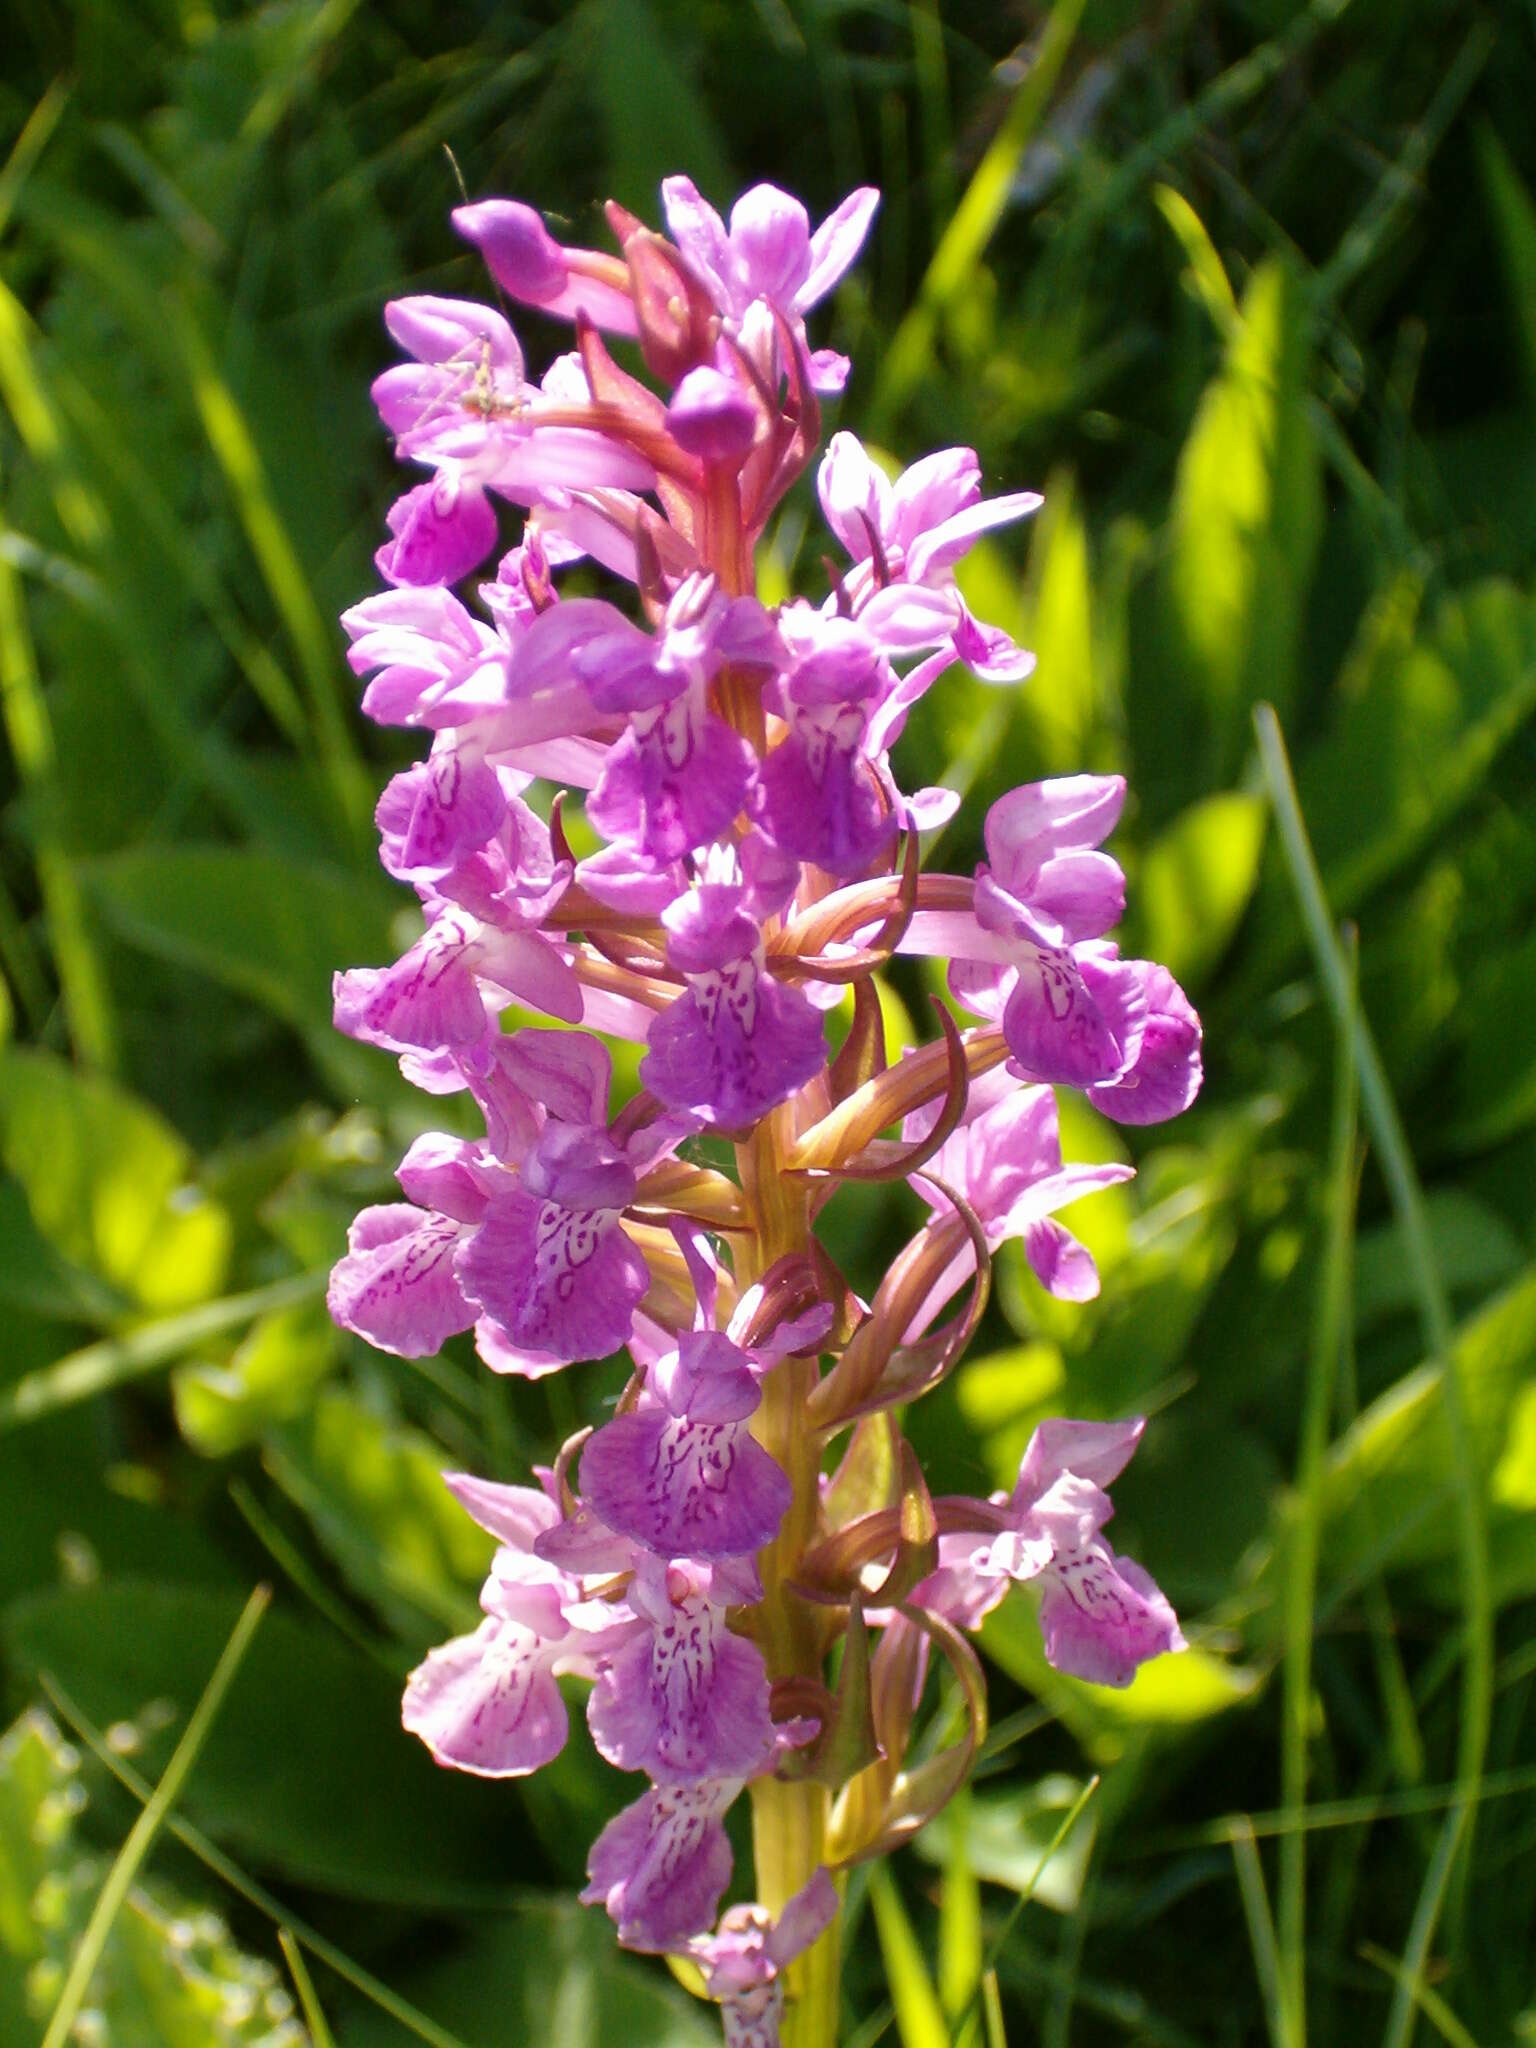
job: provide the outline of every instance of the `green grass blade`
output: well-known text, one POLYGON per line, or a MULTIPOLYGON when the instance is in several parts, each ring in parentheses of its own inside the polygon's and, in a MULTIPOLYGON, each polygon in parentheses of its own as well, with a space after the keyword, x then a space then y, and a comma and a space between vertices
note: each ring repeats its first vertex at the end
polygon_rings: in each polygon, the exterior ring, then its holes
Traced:
POLYGON ((241 1480, 232 1480, 228 1489, 230 1500, 278 1568, 328 1625, 393 1678, 404 1680, 408 1660, 393 1661, 377 1640, 369 1636, 336 1593, 324 1581, 247 1486, 241 1480))
POLYGON ((1292 2041, 1290 2014, 1282 1979, 1281 1964, 1273 1918, 1252 1828, 1240 1822, 1233 1826, 1230 1844, 1264 2008, 1267 2029, 1274 2048, 1289 2048, 1292 2041))
POLYGON ((299 1945, 290 1928, 286 1926, 279 1927, 277 1938, 294 1984, 295 1989, 311 2038, 312 2048, 335 2048, 335 2043, 317 1996, 299 1945))
POLYGON ((229 1296, 141 1326, 124 1335, 103 1339, 24 1375, 0 1391, 0 1434, 140 1377, 184 1354, 202 1341, 273 1310, 304 1302, 323 1292, 327 1275, 319 1271, 292 1276, 240 1295, 229 1296))
POLYGON ((895 2022, 895 2010, 888 2001, 847 2036, 842 2048, 876 2048, 876 2044, 883 2040, 895 2022))
POLYGON ((372 804, 369 785, 343 705, 335 632, 320 611, 291 538, 272 498, 258 446, 227 382, 222 377, 194 320, 184 314, 177 329, 190 380, 192 396, 210 447, 223 473, 254 556, 298 658, 307 691, 315 737, 345 819, 361 836, 367 832, 372 804))
MULTIPOLYGON (((1422 1190, 1393 1095, 1364 1014, 1352 1000, 1350 970, 1335 933, 1320 876, 1303 821, 1278 720, 1271 706, 1259 705, 1254 713, 1260 756, 1286 864, 1323 988, 1339 1028, 1351 1032, 1363 1111, 1408 1251, 1426 1349, 1439 1371, 1455 1487, 1465 1642, 1457 1775, 1460 1802, 1469 1809, 1476 1795, 1488 1747, 1492 1708, 1493 1618, 1482 1489, 1473 1453, 1462 1390, 1453 1359, 1451 1309, 1431 1243, 1422 1190)), ((1471 1846, 1470 1815, 1455 1837, 1471 1846)))
MULTIPOLYGON (((165 1829, 234 1892, 279 1928, 284 1928, 316 1958, 430 2048, 467 2048, 462 2040, 426 2016, 287 1909, 273 1894, 247 1875, 194 1826, 172 1813, 166 1817, 165 1829)), ((136 1800, 144 1804, 152 1795, 150 1785, 114 1750, 56 1682, 45 1675, 40 1681, 54 1709, 98 1760, 136 1800)))
POLYGON ((1308 1362, 1295 1487, 1296 1509, 1284 1596, 1284 1643, 1281 1758, 1282 1806, 1298 1823, 1280 1839, 1279 1862, 1278 1942, 1282 1993, 1287 2007, 1289 2036, 1296 2048, 1304 2048, 1306 2037, 1305 1913, 1306 1835, 1303 1825, 1307 1791, 1315 1593, 1322 1515, 1321 1488, 1335 1384, 1349 1317, 1357 1167, 1357 1080, 1353 1023, 1357 1002, 1357 968, 1353 946, 1346 951, 1350 987, 1347 1019, 1336 1029, 1337 1055, 1328 1182, 1327 1233, 1308 1362))
POLYGON ((1239 325, 1239 309, 1227 272, 1202 220, 1181 192, 1165 183, 1153 187, 1152 199, 1180 245, 1186 261, 1186 278, 1194 296, 1204 308, 1219 338, 1226 343, 1239 325))
POLYGON ((0 281, 0 392, 24 446, 48 478, 59 519, 71 541, 84 551, 98 548, 107 534, 107 520, 99 501, 68 464, 63 432, 35 358, 33 325, 19 299, 0 281))
POLYGON ((938 321, 945 308, 965 289, 1005 211, 1020 160, 1038 128, 1074 38, 1086 0, 1055 0, 1039 48, 1002 121, 941 237, 914 303, 899 325, 884 358, 871 408, 876 439, 922 380, 930 366, 938 321))
POLYGON ((1412 129, 1398 158, 1386 168, 1360 215, 1343 236, 1333 256, 1317 275, 1316 290, 1320 303, 1333 304, 1381 253, 1405 211, 1424 197, 1424 174, 1435 150, 1492 53, 1498 34, 1491 20, 1477 21, 1441 80, 1423 117, 1412 129))
POLYGON ((1460 1801, 1446 1815, 1421 1886, 1383 2039, 1384 2048, 1408 2048, 1414 2027, 1428 1954, 1463 1837, 1470 1829, 1472 1806, 1460 1801))
POLYGON ((214 569, 181 525, 153 474, 112 417, 71 373, 58 369, 54 381, 59 406, 105 470, 137 508, 147 534, 155 542, 183 588, 190 593, 276 726, 298 749, 307 746, 308 727, 302 701, 288 672, 243 620, 214 569))
POLYGON ((1481 2048, 1476 2038, 1436 1991, 1422 1982, 1414 1983, 1408 1978, 1400 1962, 1374 1944, 1363 1943, 1359 1951, 1363 1957, 1393 1978, 1400 1988, 1407 1986, 1411 1997, 1452 2048, 1481 2048))
POLYGON ((41 2048, 66 2048, 118 1911, 193 1766, 271 1598, 270 1589, 259 1584, 252 1593, 159 1782, 141 1811, 109 1872, 77 1946, 62 1990, 42 2040, 41 2048))
MULTIPOLYGON (((979 1989, 983 1960, 980 1888, 970 1853, 971 1793, 967 1786, 957 1794, 950 1808, 950 1849, 944 1871, 940 1902, 938 1948, 940 2000, 944 2011, 953 2023, 967 2013, 979 1989)), ((973 2022, 957 2028, 956 2041, 973 2040, 975 2031, 973 2022)))
POLYGON ((0 712, 20 780, 35 809, 35 861, 66 1021, 74 1049, 84 1063, 110 1072, 116 1066, 117 1036, 109 992, 92 940, 74 867, 59 835, 60 815, 54 735, 36 663, 20 579, 9 561, 0 555, 0 712))
MULTIPOLYGON (((1312 1803, 1306 1808, 1301 1824, 1310 1832, 1374 1825, 1384 1820, 1443 1812, 1462 1798, 1458 1783, 1312 1803)), ((1259 1839, 1282 1835, 1295 1823, 1295 1817, 1284 1810, 1238 1815, 1226 1814, 1195 1826, 1152 1833, 1134 1848, 1120 1851, 1128 1857, 1157 1857, 1229 1843, 1239 1826, 1259 1839)), ((1479 1803, 1506 1797, 1521 1797, 1536 1790, 1536 1767, 1524 1767, 1483 1774, 1475 1796, 1479 1803)))
POLYGON ((986 2048, 1007 2048, 1006 2032, 996 1969, 988 1969, 982 1978, 982 2001, 985 2032, 986 2048))
POLYGON ((886 1861, 876 1861, 869 1866, 869 1894, 902 2048, 949 2048, 950 2036, 939 1997, 886 1861))
POLYGON ((979 2004, 985 2012, 988 1979, 996 1986, 996 1967, 1014 1927, 1033 1896, 1046 1870, 1100 1787, 1101 1777, 1096 1773, 1086 1782, 1077 1798, 1065 1814, 986 1951, 978 1988, 962 2018, 966 2026, 973 2025, 979 2004))
POLYGON ((0 236, 4 233, 15 207, 16 198, 47 146, 69 101, 71 89, 63 78, 56 78, 49 86, 24 123, 5 163, 0 169, 0 236))

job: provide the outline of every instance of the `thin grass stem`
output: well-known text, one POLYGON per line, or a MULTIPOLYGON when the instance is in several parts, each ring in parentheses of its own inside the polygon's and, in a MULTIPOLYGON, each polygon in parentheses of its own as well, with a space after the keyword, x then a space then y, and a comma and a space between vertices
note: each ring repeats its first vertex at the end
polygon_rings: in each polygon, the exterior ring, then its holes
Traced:
POLYGON ((184 1730, 161 1779, 149 1797, 111 1867, 77 1945, 65 1981, 43 2037, 41 2048, 66 2048, 117 1915, 157 1835, 192 1768, 271 1599, 270 1588, 259 1584, 253 1591, 184 1730))
POLYGON ((1325 993, 1340 1029, 1351 1032, 1362 1106, 1407 1251, 1426 1349, 1438 1370, 1454 1481, 1465 1639, 1457 1779, 1465 1825, 1441 1836, 1471 1849, 1471 1813, 1486 1756, 1492 1712, 1493 1617, 1482 1487, 1455 1359, 1450 1304, 1431 1241, 1422 1190, 1397 1107, 1365 1015, 1352 999, 1350 970, 1335 933, 1324 889, 1306 830, 1278 719, 1271 706, 1259 705, 1254 715, 1262 766, 1289 875, 1325 993))

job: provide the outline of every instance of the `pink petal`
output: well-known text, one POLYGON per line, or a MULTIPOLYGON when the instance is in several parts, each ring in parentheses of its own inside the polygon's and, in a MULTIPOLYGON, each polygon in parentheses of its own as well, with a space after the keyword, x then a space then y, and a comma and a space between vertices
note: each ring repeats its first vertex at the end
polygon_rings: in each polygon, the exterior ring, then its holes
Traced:
POLYGON ((1172 1608, 1149 1575, 1131 1560, 1117 1557, 1104 1543, 1095 1543, 1055 1560, 1045 1576, 1040 1612, 1046 1658, 1057 1668, 1095 1683, 1116 1687, 1128 1686, 1140 1664, 1164 1652, 1186 1647, 1172 1608))
POLYGON ((382 575, 393 585, 452 584, 478 566, 495 548, 499 532, 496 515, 482 491, 475 485, 459 486, 442 476, 415 488, 396 501, 386 517, 392 539, 376 552, 375 561, 382 575))
POLYGON ((1047 854, 1071 848, 1096 848, 1116 826, 1123 806, 1126 787, 1124 777, 1084 775, 1057 778, 1022 786, 999 798, 988 812, 984 830, 988 857, 1004 888, 1012 886, 1009 878, 1027 866, 1030 873, 1047 854))
POLYGON ((681 1604, 664 1626, 635 1638, 609 1661, 588 1702, 588 1719, 599 1752, 619 1769, 645 1770, 656 1783, 686 1783, 709 1777, 751 1777, 770 1760, 775 1747, 766 1670, 758 1648, 726 1628, 723 1615, 695 1597, 681 1604))
POLYGON ((800 306, 797 295, 806 281, 811 259, 809 220, 804 207, 794 197, 767 183, 757 184, 735 201, 730 218, 730 244, 740 266, 744 269, 749 297, 764 297, 787 311, 800 306))
POLYGON ((626 1342, 635 1310, 650 1281, 645 1263, 612 1212, 576 1212, 518 1191, 496 1199, 458 1254, 457 1272, 465 1294, 485 1311, 513 1348, 545 1356, 551 1364, 606 1357, 626 1342))
POLYGON ((402 1725, 423 1740, 439 1763, 484 1777, 524 1776, 552 1761, 566 1743, 569 1719, 558 1687, 545 1662, 544 1645, 526 1629, 488 1618, 472 1636, 458 1638, 434 1650, 410 1676, 403 1702, 402 1725))
POLYGON ((1058 1299, 1081 1302, 1093 1299, 1099 1294, 1099 1275, 1093 1258, 1084 1246, 1055 1218, 1038 1218, 1026 1225, 1023 1236, 1024 1250, 1032 1268, 1045 1289, 1058 1299))
POLYGON ((802 313, 823 299, 858 257, 881 197, 876 188, 862 187, 849 194, 820 225, 810 239, 808 254, 809 266, 794 299, 795 310, 802 313))
POLYGON ((559 1522, 559 1513, 553 1502, 540 1489, 500 1484, 466 1474, 444 1472, 443 1483, 474 1521, 504 1544, 518 1551, 531 1551, 538 1536, 559 1522))
POLYGON ((450 1336, 471 1327, 474 1317, 454 1274, 454 1255, 463 1231, 455 1221, 405 1204, 375 1206, 362 1211, 349 1229, 349 1250, 332 1270, 326 1300, 333 1320, 383 1350, 406 1358, 435 1355, 450 1336))
POLYGON ((699 193, 690 178, 675 175, 664 180, 661 189, 664 213, 671 236, 690 266, 713 295, 722 310, 736 310, 735 259, 727 232, 719 215, 699 193))
POLYGON ((596 1431, 581 1452, 581 1489, 603 1520, 663 1557, 723 1558, 756 1552, 775 1538, 792 1494, 787 1476, 742 1423, 693 1423, 652 1411, 619 1416, 596 1431))
POLYGON ((721 1817, 739 1789, 739 1780, 652 1788, 606 1826, 594 1845, 587 1865, 590 1882, 581 1895, 584 1903, 602 1903, 617 1924, 620 1940, 629 1947, 659 1951, 674 1947, 713 1924, 721 1895, 730 1877, 732 1858, 721 1817))
POLYGON ((1146 962, 1124 963, 1139 976, 1147 1014, 1133 1064, 1113 1082, 1090 1089, 1089 1100, 1105 1114, 1124 1124, 1151 1124, 1181 1113, 1197 1096, 1203 1079, 1201 1021, 1182 990, 1164 968, 1146 962))
POLYGON ((668 1107, 687 1110, 729 1130, 749 1125, 821 1071, 827 1057, 821 1016, 799 991, 780 984, 746 958, 717 973, 694 975, 692 986, 653 1021, 639 1078, 668 1107))
POLYGON ((1123 964, 1076 957, 1066 949, 1038 948, 1018 962, 1016 982, 1004 1008, 1003 1027, 1011 1053, 1032 1078, 1081 1086, 1109 1080, 1123 1071, 1139 1040, 1143 1019, 1142 994, 1135 978, 1125 973, 1123 964))
POLYGON ((512 329, 500 313, 473 301, 419 294, 388 303, 383 311, 386 328, 397 344, 420 363, 435 364, 463 361, 475 368, 483 358, 522 382, 525 361, 512 329))
POLYGON ((1138 1417, 1123 1421, 1099 1422, 1057 1417, 1040 1423, 1033 1432, 1023 1460, 1012 1501, 1020 1507, 1031 1505, 1064 1473, 1070 1473, 1105 1489, 1127 1466, 1145 1430, 1145 1419, 1138 1417))

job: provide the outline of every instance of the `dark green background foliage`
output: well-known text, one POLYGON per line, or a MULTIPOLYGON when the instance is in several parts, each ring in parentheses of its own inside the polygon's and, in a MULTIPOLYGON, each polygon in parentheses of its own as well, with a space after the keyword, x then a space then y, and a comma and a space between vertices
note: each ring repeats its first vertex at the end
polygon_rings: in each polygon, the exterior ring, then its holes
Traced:
MULTIPOLYGON (((975 1792, 888 1887, 854 1882, 847 2038, 956 2041, 985 1956, 1014 2042, 1298 2043, 1297 1979, 1315 2041, 1535 2035, 1536 919, 1536 29, 1529 6, 1398 0, 936 5, 934 0, 581 0, 573 6, 8 0, 0 30, 0 678, 10 755, 0 827, 0 1645, 9 1721, 57 1688, 153 1779, 258 1577, 278 1592, 183 1795, 182 1815, 294 1913, 464 2041, 696 2042, 714 2022, 570 1903, 588 1840, 626 1790, 584 1747, 525 1787, 441 1775, 397 1728, 399 1680, 429 1644, 469 1621, 487 1549, 438 1486, 444 1462, 516 1478, 614 1392, 613 1367, 500 1385, 459 1346, 418 1366, 376 1356, 330 1330, 318 1294, 347 1224, 436 1104, 328 1028, 331 968, 391 957, 410 923, 374 864, 372 793, 407 752, 360 721, 334 615, 365 592, 395 474, 368 401, 387 295, 482 288, 445 221, 457 188, 532 198, 577 240, 599 237, 605 195, 652 213, 659 177, 686 168, 718 199, 767 176, 823 210, 863 179, 887 195, 865 261, 823 323, 857 365, 841 418, 896 458, 969 441, 993 490, 1041 484, 1047 510, 972 559, 971 597, 1040 651, 1037 678, 1011 694, 952 679, 913 720, 906 760, 969 791, 943 863, 974 859, 984 802, 1031 775, 1123 767, 1135 793, 1116 845, 1131 875, 1130 942, 1175 966, 1206 1017, 1208 1084, 1181 1123, 1125 1134, 1073 1112, 1068 1150, 1132 1153, 1140 1178, 1081 1209, 1105 1290, 1083 1310, 1050 1302, 1008 1254, 976 1358, 911 1420, 939 1488, 1002 1482, 1039 1413, 1154 1414, 1115 1529, 1173 1595, 1197 1648, 1109 1696, 1050 1675, 1023 1598, 990 1630, 996 1734, 975 1792), (1427 1243, 1407 1238, 1351 1086, 1266 798, 1250 714, 1278 707, 1334 917, 1358 926, 1360 989, 1425 1192, 1427 1243), (1101 1785, 1017 1913, 1062 1815, 1094 1769, 1101 1785), (1450 1301, 1459 1405, 1432 1353, 1439 1298, 1450 1301), (1308 1389, 1327 1454, 1305 1458, 1308 1389)), ((37 1711, 0 1754, 0 2036, 34 2040, 130 1802, 37 1711)), ((271 1924, 166 1835, 114 1934, 93 1993, 115 2043, 246 2040, 229 1982, 280 2002, 271 1924), (231 1921, 177 1947, 173 1919, 213 1905, 231 1921)), ((900 1196, 846 1197, 828 1213, 836 1248, 867 1287, 911 1220, 900 1196)), ((345 2048, 409 2039, 375 2003, 317 1964, 319 2000, 345 2048)), ((822 576, 804 490, 768 537, 766 593, 822 576)), ((526 318, 535 362, 559 339, 526 318)))

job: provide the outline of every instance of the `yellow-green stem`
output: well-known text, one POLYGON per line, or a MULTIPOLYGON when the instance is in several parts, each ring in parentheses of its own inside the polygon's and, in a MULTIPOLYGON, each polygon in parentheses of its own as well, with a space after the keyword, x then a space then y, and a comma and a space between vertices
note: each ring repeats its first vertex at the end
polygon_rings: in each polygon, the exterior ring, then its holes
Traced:
MULTIPOLYGON (((816 1613, 786 1588, 814 1530, 818 1498, 819 1446, 807 1419, 807 1401, 817 1373, 814 1360, 787 1358, 768 1376, 754 1430, 790 1478, 794 1495, 777 1539, 761 1557, 764 1599, 754 1616, 772 1678, 822 1675, 822 1648, 816 1613)), ((828 1789, 815 1781, 785 1781, 769 1776, 751 1785, 757 1898, 776 1915, 824 1861, 830 1799, 828 1789)), ((782 1167, 793 1133, 788 1106, 767 1118, 738 1154, 745 1201, 755 1225, 743 1262, 743 1281, 749 1283, 786 1253, 805 1247, 811 1230, 803 1183, 786 1176, 782 1167)), ((790 1970, 781 2048, 835 2048, 839 2009, 840 1952, 836 1924, 790 1970)))
MULTIPOLYGON (((816 1361, 789 1357, 768 1374, 753 1431, 791 1480, 792 1500, 777 1538, 760 1559, 765 1599, 753 1610, 754 1628, 771 1677, 823 1677, 823 1645, 818 1615, 786 1589, 815 1530, 821 1449, 807 1418, 807 1400, 817 1377, 816 1361)), ((794 1105, 788 1102, 766 1117, 736 1152, 749 1231, 739 1239, 736 1279, 745 1288, 787 1254, 805 1250, 812 1238, 806 1183, 786 1174, 785 1165, 797 1134, 794 1105)), ((831 1793, 819 1783, 766 1776, 751 1785, 756 1893, 763 1907, 776 1916, 824 1861, 831 1793)), ((789 1967, 781 2048, 835 2048, 840 2007, 840 1933, 835 1925, 789 1967)), ((735 481, 722 473, 712 478, 703 507, 704 560, 733 596, 754 587, 751 548, 741 524, 735 481)), ((759 680, 725 669, 715 682, 719 709, 759 753, 766 742, 759 680)))

